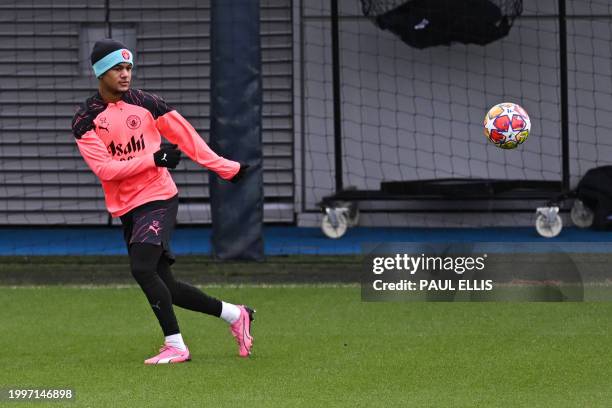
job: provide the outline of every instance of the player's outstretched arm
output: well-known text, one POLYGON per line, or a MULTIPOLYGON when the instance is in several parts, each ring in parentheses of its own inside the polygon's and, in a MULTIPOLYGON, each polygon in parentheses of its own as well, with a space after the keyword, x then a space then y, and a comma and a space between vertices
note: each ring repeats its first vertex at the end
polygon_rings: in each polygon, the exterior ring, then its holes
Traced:
POLYGON ((85 133, 79 138, 76 139, 77 144, 80 152, 89 167, 100 180, 105 181, 114 181, 124 179, 156 166, 154 155, 148 154, 125 161, 121 161, 113 160, 101 139, 92 130, 85 133))
POLYGON ((157 117, 157 128, 170 142, 178 145, 179 149, 197 163, 217 173, 221 178, 232 181, 237 175, 240 179, 249 165, 242 165, 242 174, 241 172, 241 163, 221 157, 214 152, 200 136, 190 123, 181 115, 175 109, 157 117))

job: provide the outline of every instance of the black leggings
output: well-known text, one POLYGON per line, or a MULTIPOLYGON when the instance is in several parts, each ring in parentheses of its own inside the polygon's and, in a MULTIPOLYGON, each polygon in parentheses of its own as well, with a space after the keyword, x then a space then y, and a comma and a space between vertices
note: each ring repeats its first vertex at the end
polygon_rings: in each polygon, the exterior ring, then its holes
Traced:
POLYGON ((171 271, 168 259, 163 255, 163 247, 159 245, 140 243, 132 243, 129 249, 131 272, 147 298, 157 318, 165 336, 180 333, 178 323, 172 305, 176 305, 183 308, 219 317, 221 313, 222 303, 217 299, 209 296, 190 284, 176 280, 171 271))

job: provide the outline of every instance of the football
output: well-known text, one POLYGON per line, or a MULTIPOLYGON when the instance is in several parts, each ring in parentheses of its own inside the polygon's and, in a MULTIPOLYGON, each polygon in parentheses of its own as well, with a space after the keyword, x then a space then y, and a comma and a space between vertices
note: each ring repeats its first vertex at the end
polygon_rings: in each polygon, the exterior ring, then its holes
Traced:
POLYGON ((498 147, 504 149, 514 149, 526 141, 529 135, 531 127, 530 119, 526 111, 517 104, 507 102, 498 104, 492 107, 487 113, 484 120, 484 133, 488 140, 498 147))

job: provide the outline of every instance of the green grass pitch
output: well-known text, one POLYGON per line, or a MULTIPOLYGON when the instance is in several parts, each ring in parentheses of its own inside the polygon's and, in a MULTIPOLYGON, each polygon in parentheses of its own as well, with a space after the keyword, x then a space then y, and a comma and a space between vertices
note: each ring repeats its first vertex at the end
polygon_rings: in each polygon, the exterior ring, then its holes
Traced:
POLYGON ((0 406, 137 407, 364 407, 607 407, 612 399, 612 303, 362 303, 358 286, 283 286, 211 287, 207 292, 230 301, 246 301, 258 310, 253 329, 255 340, 254 353, 251 359, 240 359, 227 326, 218 319, 177 309, 183 335, 191 350, 193 361, 181 365, 143 366, 143 360, 153 354, 162 343, 161 333, 143 295, 137 287, 117 288, 107 287, 87 288, 50 286, 35 288, 0 288, 1 333, 0 340, 0 387, 69 387, 75 389, 76 401, 69 403, 12 403, 0 400, 0 406))

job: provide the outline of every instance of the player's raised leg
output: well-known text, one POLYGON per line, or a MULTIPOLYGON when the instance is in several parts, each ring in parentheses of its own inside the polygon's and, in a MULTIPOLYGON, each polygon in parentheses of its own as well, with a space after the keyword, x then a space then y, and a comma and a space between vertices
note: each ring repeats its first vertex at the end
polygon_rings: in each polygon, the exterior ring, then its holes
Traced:
POLYGON ((208 295, 196 287, 185 282, 177 280, 172 272, 167 258, 162 256, 159 262, 157 271, 159 276, 163 280, 170 292, 173 304, 186 309, 203 313, 220 318, 230 324, 230 331, 238 343, 239 355, 243 357, 249 356, 251 352, 253 344, 253 337, 251 333, 251 323, 254 318, 254 310, 242 305, 236 305, 222 301, 208 295))

